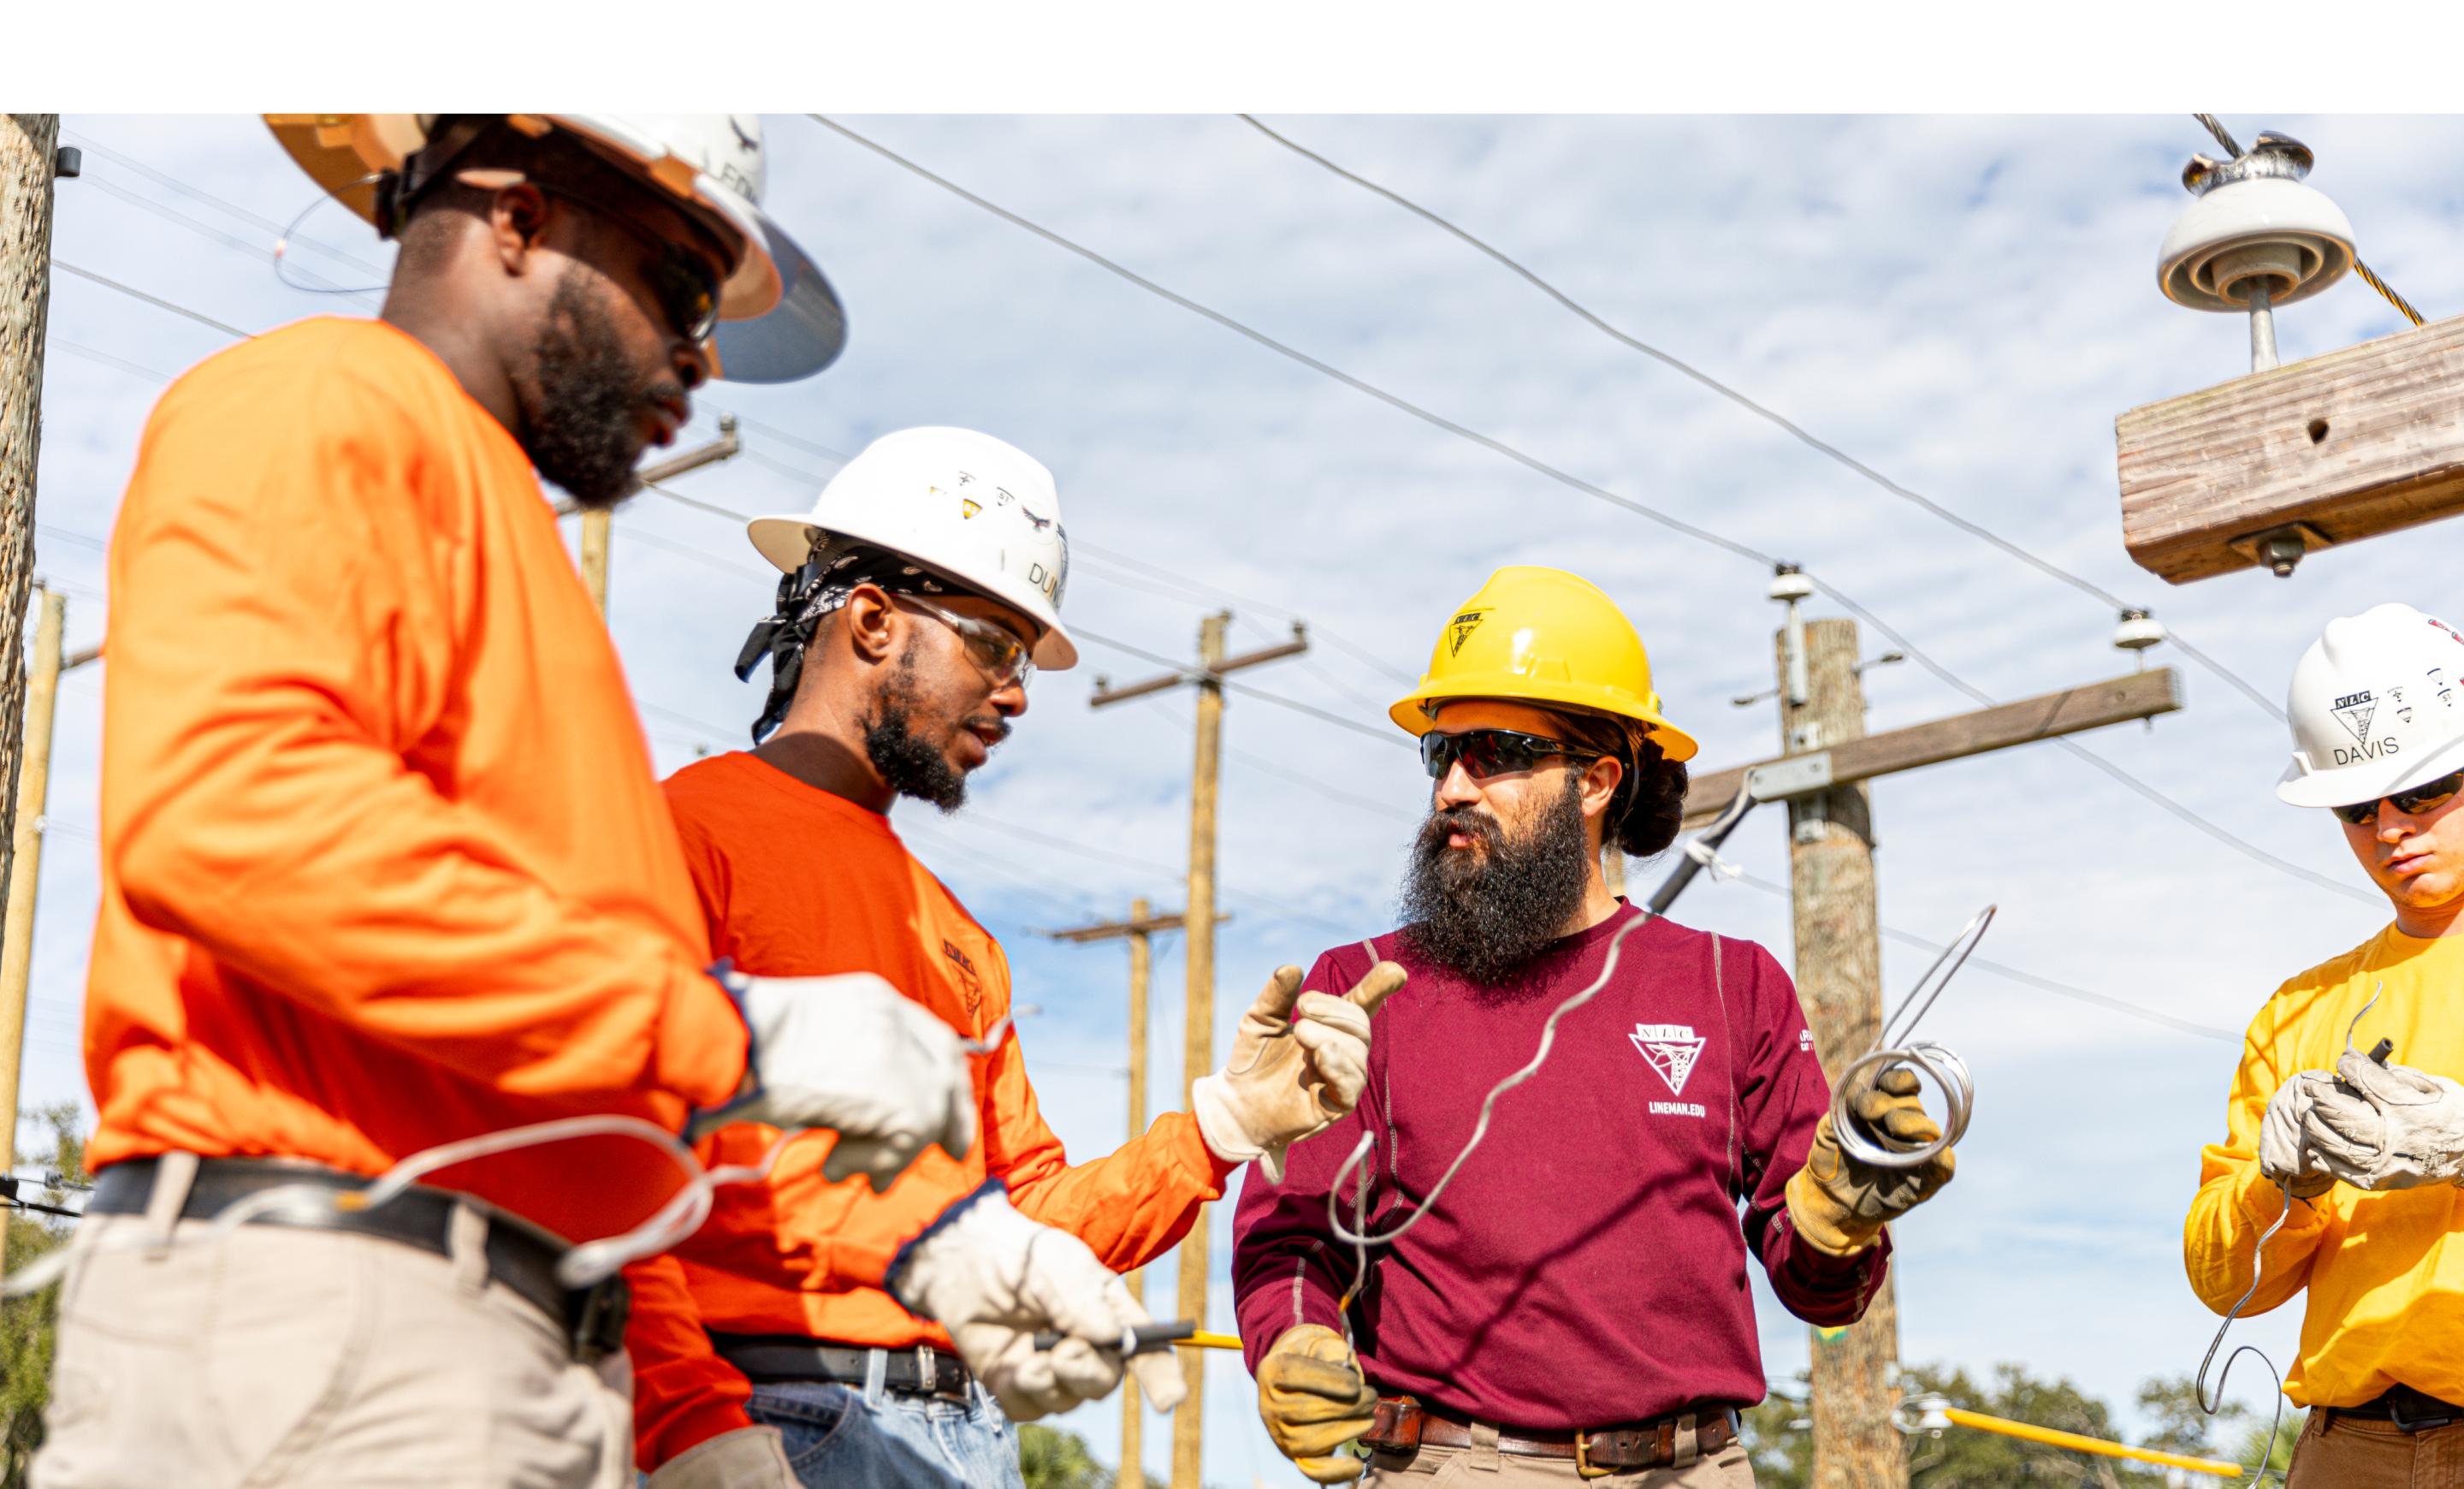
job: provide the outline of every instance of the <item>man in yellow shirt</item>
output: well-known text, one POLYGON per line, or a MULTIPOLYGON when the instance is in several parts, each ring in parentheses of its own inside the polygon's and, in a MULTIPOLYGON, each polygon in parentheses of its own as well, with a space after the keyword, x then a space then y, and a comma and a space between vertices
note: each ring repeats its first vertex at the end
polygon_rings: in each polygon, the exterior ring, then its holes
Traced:
POLYGON ((2277 794, 2291 805, 2332 809, 2359 863, 2393 904, 2394 922, 2360 947, 2287 981, 2253 1020, 2229 1103, 2229 1140, 2204 1148, 2203 1179, 2185 1230, 2185 1263, 2194 1290, 2216 1312, 2271 1310, 2306 1288, 2309 1297, 2286 1395, 2314 1410, 2294 1453, 2286 1488, 2464 1485, 2464 633, 2408 606, 2390 604, 2331 622, 2296 669, 2289 700, 2297 749, 2277 794))

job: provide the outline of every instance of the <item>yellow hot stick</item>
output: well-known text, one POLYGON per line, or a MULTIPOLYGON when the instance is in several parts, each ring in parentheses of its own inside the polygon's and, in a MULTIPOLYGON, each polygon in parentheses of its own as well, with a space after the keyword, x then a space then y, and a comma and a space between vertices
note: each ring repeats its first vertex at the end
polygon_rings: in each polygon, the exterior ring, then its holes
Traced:
POLYGON ((1236 1336, 1200 1331, 1175 1343, 1184 1345, 1217 1349, 1240 1350, 1243 1346, 1241 1340, 1236 1336))
POLYGON ((1944 1408, 1944 1415, 1958 1425, 2099 1455, 2141 1460, 2222 1477, 2239 1478, 2245 1470, 2238 1463, 2131 1447, 2061 1431, 2003 1419, 1953 1407, 1944 1408))

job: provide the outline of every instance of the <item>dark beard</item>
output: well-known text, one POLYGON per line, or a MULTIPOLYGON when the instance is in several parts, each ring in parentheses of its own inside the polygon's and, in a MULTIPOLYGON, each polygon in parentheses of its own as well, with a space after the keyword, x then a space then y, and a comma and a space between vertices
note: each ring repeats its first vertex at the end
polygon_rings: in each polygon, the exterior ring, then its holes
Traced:
POLYGON ((1433 811, 1419 835, 1397 903, 1407 948, 1477 989, 1510 995, 1541 983, 1539 961, 1584 903, 1592 866, 1581 811, 1582 777, 1570 771, 1567 789, 1519 838, 1509 839, 1492 815, 1472 807, 1433 811), (1450 850, 1445 839, 1458 832, 1482 843, 1482 850, 1450 850))
POLYGON ((951 766, 944 751, 912 732, 911 722, 917 701, 913 654, 903 656, 894 675, 882 686, 874 718, 866 723, 865 742, 868 757, 887 784, 899 794, 935 805, 945 815, 957 812, 966 800, 966 774, 951 766))
POLYGON ((611 318, 587 288, 587 276, 577 266, 568 269, 560 280, 532 350, 537 408, 527 411, 524 449, 542 478, 564 489, 582 507, 609 509, 637 490, 633 467, 642 448, 637 413, 666 398, 683 396, 682 387, 671 379, 645 381, 633 367, 611 318))

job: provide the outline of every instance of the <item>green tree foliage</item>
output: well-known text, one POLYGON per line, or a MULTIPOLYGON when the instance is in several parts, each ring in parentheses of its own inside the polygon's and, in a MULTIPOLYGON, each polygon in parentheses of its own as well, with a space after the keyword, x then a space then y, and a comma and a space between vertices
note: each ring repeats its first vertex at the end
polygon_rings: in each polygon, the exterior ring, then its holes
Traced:
MULTIPOLYGON (((33 1296, 0 1300, 0 1489, 23 1489, 32 1456, 41 1442, 55 1345, 57 1291, 55 1287, 33 1296)), ((11 1271, 18 1269, 67 1242, 73 1222, 30 1211, 11 1210, 6 1214, 7 1260, 11 1271)), ((47 1168, 78 1185, 90 1182, 84 1167, 79 1111, 73 1101, 43 1108, 30 1115, 49 1129, 53 1145, 47 1168)), ((40 1202, 65 1208, 70 1196, 62 1189, 44 1189, 40 1202)))
MULTIPOLYGON (((1019 1428, 1022 1467, 1026 1489, 1120 1489, 1116 1475, 1096 1461, 1086 1440, 1076 1433, 1037 1424, 1024 1424, 1019 1428)), ((1142 1474, 1142 1489, 1164 1489, 1160 1481, 1142 1474)))
POLYGON ((1813 1443, 1808 1404, 1801 1394, 1806 1388, 1801 1373, 1794 1397, 1774 1392, 1757 1407, 1741 1413, 1742 1439, 1749 1453, 1757 1489, 1806 1489, 1812 1480, 1813 1443))

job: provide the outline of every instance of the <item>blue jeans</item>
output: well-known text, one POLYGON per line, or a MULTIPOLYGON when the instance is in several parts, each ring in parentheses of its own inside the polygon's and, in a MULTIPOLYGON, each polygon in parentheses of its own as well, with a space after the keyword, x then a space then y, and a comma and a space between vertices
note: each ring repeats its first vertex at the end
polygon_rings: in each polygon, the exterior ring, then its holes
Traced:
POLYGON ((755 1423, 779 1428, 788 1460, 803 1489, 1024 1489, 1016 1430, 982 1385, 972 1384, 970 1403, 886 1390, 869 1397, 862 1388, 816 1382, 756 1383, 748 1411, 755 1423))

